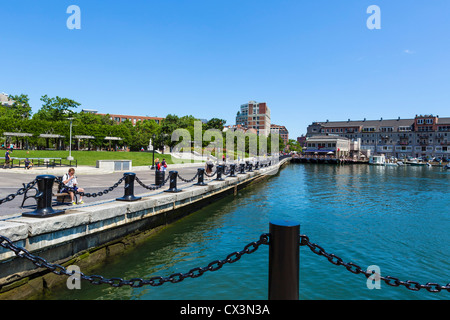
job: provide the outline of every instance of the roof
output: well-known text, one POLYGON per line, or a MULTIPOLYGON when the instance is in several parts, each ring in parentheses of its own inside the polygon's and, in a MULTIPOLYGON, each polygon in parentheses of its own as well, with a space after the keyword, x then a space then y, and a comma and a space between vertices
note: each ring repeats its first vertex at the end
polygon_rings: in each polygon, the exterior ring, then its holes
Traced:
POLYGON ((375 120, 367 120, 345 121, 319 122, 317 123, 326 128, 327 127, 366 127, 376 127, 374 128, 383 127, 393 127, 406 126, 410 126, 414 124, 414 119, 403 119, 397 118, 399 119, 389 119, 383 120, 385 119, 375 120))
POLYGON ((349 141, 349 139, 345 137, 334 135, 318 135, 307 138, 307 142, 316 141, 333 141, 340 140, 349 141))

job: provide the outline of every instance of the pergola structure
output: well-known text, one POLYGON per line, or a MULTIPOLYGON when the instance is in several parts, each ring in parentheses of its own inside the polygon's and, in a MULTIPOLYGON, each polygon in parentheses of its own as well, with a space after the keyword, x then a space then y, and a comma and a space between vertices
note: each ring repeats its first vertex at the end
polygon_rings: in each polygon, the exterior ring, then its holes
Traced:
POLYGON ((65 138, 65 136, 57 134, 40 134, 39 137, 41 138, 45 138, 46 140, 46 148, 49 148, 49 139, 55 139, 55 145, 57 146, 56 149, 58 149, 58 150, 62 148, 61 139, 65 138))
MULTIPOLYGON (((77 143, 77 149, 80 150, 80 141, 83 140, 91 140, 96 138, 94 136, 86 135, 77 135, 73 136, 73 137, 78 140, 77 143)), ((88 142, 88 148, 90 151, 90 142, 88 142)))
POLYGON ((15 132, 4 132, 3 134, 5 137, 5 146, 6 148, 9 142, 7 141, 11 138, 12 140, 15 136, 16 140, 16 142, 18 146, 19 149, 23 149, 25 145, 25 148, 28 148, 28 137, 30 137, 34 135, 29 133, 15 132))
MULTIPOLYGON (((109 141, 109 149, 111 149, 111 141, 122 141, 123 139, 119 137, 112 137, 108 136, 103 139, 109 141)), ((117 144, 116 145, 117 147, 117 144)))

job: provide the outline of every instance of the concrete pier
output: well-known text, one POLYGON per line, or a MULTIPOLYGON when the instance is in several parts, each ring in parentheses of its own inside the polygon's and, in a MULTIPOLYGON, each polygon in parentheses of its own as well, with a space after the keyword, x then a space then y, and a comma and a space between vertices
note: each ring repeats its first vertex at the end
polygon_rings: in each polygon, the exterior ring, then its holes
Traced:
MULTIPOLYGON (((168 186, 151 192, 143 190, 136 196, 142 197, 139 201, 128 202, 106 200, 88 205, 71 207, 64 214, 41 219, 25 217, 18 213, 2 215, 0 222, 0 234, 12 240, 15 245, 26 249, 34 255, 41 257, 52 263, 67 265, 76 260, 78 265, 83 265, 81 257, 86 256, 94 257, 93 253, 103 251, 104 254, 97 255, 94 262, 85 261, 86 266, 126 249, 153 231, 165 226, 205 206, 219 198, 232 194, 236 195, 238 190, 259 180, 268 178, 277 173, 281 166, 288 162, 291 158, 286 158, 271 166, 232 177, 227 177, 224 181, 208 180, 206 186, 195 186, 196 180, 191 183, 185 183, 179 193, 164 193, 168 186)), ((25 298, 49 287, 54 282, 65 282, 67 277, 52 274, 46 269, 37 267, 25 259, 16 257, 10 250, 0 247, 0 299, 10 299, 25 298)), ((202 164, 190 165, 192 174, 184 174, 184 178, 191 178, 202 164)), ((119 192, 123 192, 123 186, 117 188, 119 192)))

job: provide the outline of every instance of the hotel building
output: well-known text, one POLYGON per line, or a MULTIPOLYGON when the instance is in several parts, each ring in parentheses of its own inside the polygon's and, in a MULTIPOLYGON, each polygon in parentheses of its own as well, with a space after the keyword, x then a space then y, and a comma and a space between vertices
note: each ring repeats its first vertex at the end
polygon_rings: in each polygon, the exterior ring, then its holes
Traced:
POLYGON ((236 119, 236 125, 240 125, 247 128, 252 128, 256 130, 258 135, 263 135, 268 136, 271 129, 270 110, 265 102, 257 103, 259 102, 251 101, 249 103, 241 105, 240 110, 237 114, 236 119))
POLYGON ((307 139, 319 135, 332 135, 344 137, 354 141, 360 139, 361 143, 360 149, 370 151, 370 154, 383 154, 400 158, 409 156, 414 157, 428 156, 429 157, 450 157, 450 117, 443 118, 436 115, 417 115, 412 119, 386 119, 353 121, 349 119, 346 121, 335 121, 315 122, 308 126, 307 131, 307 139))

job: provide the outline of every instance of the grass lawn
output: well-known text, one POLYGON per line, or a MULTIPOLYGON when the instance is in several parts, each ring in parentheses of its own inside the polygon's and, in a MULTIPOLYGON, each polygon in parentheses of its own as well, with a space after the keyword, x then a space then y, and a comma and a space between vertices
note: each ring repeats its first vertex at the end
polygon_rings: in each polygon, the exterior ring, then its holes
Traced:
MULTIPOLYGON (((76 160, 78 165, 96 166, 96 160, 132 160, 132 166, 147 166, 152 164, 153 154, 149 152, 121 152, 99 151, 72 151, 72 156, 76 160)), ((64 160, 69 156, 69 151, 58 151, 36 150, 14 150, 11 154, 11 158, 60 158, 64 160)), ((169 165, 173 163, 171 155, 166 155, 155 153, 155 159, 158 158, 161 162, 164 157, 169 165)), ((5 151, 7 150, 1 150, 2 154, 1 153, 2 158, 5 151)))

